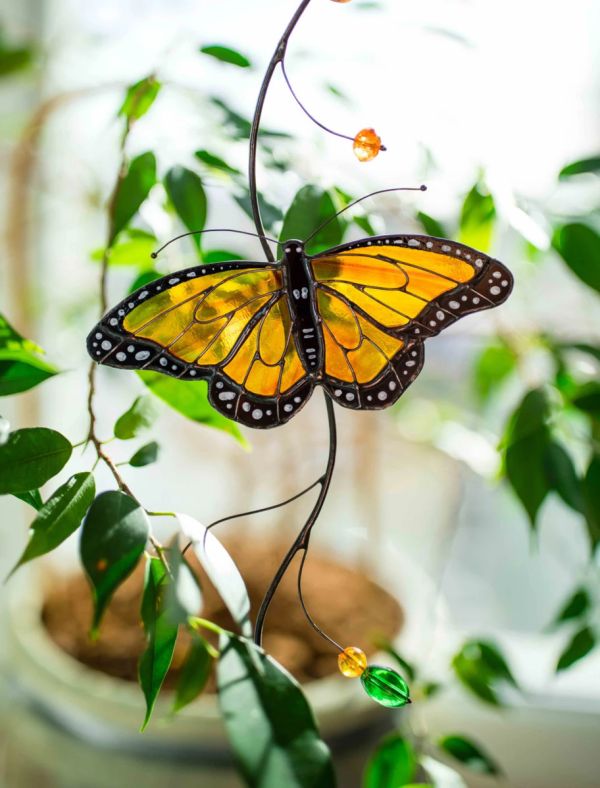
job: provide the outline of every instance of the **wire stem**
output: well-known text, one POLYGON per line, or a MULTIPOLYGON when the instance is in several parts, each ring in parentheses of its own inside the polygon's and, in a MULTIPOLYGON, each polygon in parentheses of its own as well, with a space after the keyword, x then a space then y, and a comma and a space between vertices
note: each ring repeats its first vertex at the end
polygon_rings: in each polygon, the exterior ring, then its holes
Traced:
MULTIPOLYGON (((264 237, 264 230, 261 218, 258 197, 256 174, 257 145, 263 108, 267 94, 273 75, 278 64, 283 61, 289 39, 297 24, 311 0, 302 0, 280 39, 268 66, 260 88, 252 123, 249 145, 249 190, 254 224, 258 235, 264 237)), ((275 259, 267 241, 261 238, 261 243, 264 252, 269 262, 274 262, 275 259)))
POLYGON ((291 562, 299 551, 308 549, 309 542, 312 529, 315 524, 320 513, 329 489, 334 468, 337 448, 337 438, 336 423, 333 403, 328 394, 324 392, 329 428, 329 451, 328 460, 325 472, 320 481, 321 487, 317 500, 305 524, 280 565, 263 599, 258 613, 254 631, 254 640, 257 645, 261 645, 265 618, 273 597, 291 562))

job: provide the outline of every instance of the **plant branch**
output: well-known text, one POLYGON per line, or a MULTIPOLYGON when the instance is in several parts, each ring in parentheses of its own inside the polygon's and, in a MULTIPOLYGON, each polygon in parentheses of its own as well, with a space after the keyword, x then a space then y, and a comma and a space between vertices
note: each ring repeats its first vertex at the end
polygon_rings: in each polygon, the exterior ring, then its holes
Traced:
MULTIPOLYGON (((257 145, 263 108, 270 84, 277 65, 283 61, 289 39, 297 24, 311 0, 302 0, 280 39, 268 66, 260 88, 252 123, 249 145, 249 191, 254 223, 258 234, 264 237, 264 230, 260 214, 256 176, 257 145)), ((264 252, 269 262, 276 261, 266 240, 261 237, 261 243, 264 252)))

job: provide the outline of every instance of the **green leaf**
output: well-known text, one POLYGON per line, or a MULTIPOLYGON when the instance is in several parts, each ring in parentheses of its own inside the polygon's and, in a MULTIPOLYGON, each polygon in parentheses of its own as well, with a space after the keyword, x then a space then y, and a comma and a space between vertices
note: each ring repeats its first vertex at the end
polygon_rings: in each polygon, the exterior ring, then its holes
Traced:
POLYGON ((409 681, 414 681, 417 674, 414 665, 403 658, 400 654, 386 638, 379 637, 375 639, 375 644, 378 649, 386 653, 394 659, 401 668, 409 681))
POLYGON ((183 381, 168 377, 156 372, 142 371, 139 376, 152 393, 187 418, 200 424, 221 430, 231 435, 243 446, 248 446, 247 442, 241 433, 236 423, 219 414, 210 404, 208 400, 206 383, 202 381, 183 381))
POLYGON ((120 491, 108 491, 99 495, 94 501, 86 516, 81 534, 80 547, 80 557, 93 591, 94 603, 94 612, 92 626, 92 636, 96 636, 101 617, 110 599, 117 588, 135 568, 144 550, 150 532, 148 519, 144 510, 132 497, 120 491))
POLYGON ((43 507, 43 501, 39 490, 35 489, 21 493, 15 493, 15 498, 16 497, 29 505, 33 508, 38 511, 43 507))
POLYGON ((244 581, 235 563, 227 551, 215 536, 201 524, 188 515, 178 513, 176 516, 183 534, 192 542, 192 548, 205 571, 243 635, 250 637, 252 633, 252 626, 250 620, 250 601, 244 581))
POLYGON ((567 601, 552 623, 557 624, 578 619, 590 610, 591 606, 591 600, 587 590, 579 587, 567 601))
POLYGON ((35 49, 29 45, 13 45, 5 41, 4 32, 0 29, 0 77, 11 75, 29 68, 33 62, 35 49))
MULTIPOLYGON (((311 185, 306 185, 300 189, 294 198, 285 216, 279 239, 282 243, 292 240, 305 241, 323 222, 335 215, 336 211, 331 195, 311 185)), ((341 243, 344 232, 344 225, 337 216, 310 241, 310 247, 314 253, 341 243)))
MULTIPOLYGON (((251 122, 231 108, 225 101, 213 95, 210 99, 211 103, 223 113, 224 119, 224 131, 230 135, 235 140, 242 140, 249 139, 251 132, 251 122)), ((292 137, 289 133, 270 129, 261 126, 260 132, 259 145, 260 143, 260 138, 269 138, 286 139, 292 137)))
POLYGON ((236 253, 225 250, 211 250, 204 253, 203 257, 203 261, 208 264, 218 263, 245 259, 236 253))
POLYGON ((247 57, 236 50, 220 45, 211 45, 200 48, 200 52, 216 59, 222 62, 240 67, 241 68, 250 68, 252 64, 250 60, 247 57))
POLYGON ((571 395, 571 402, 574 406, 595 418, 600 420, 600 383, 591 381, 578 387, 571 395))
POLYGON ((138 671, 140 684, 146 700, 146 715, 140 731, 145 729, 150 719, 159 692, 169 669, 173 656, 178 629, 177 624, 172 622, 165 610, 164 600, 169 584, 169 577, 163 564, 158 557, 150 557, 147 561, 141 612, 147 643, 146 648, 140 658, 138 671))
POLYGON ((21 336, 8 322, 4 316, 0 314, 0 396, 10 395, 28 390, 58 373, 58 370, 41 359, 40 355, 43 351, 34 343, 21 336))
POLYGON ((241 175, 241 171, 231 166, 224 160, 215 154, 203 149, 199 149, 194 154, 196 158, 211 169, 223 172, 230 175, 241 175))
POLYGON ((479 746, 469 739, 456 734, 447 735, 439 739, 438 746, 442 751, 448 754, 473 771, 481 774, 496 775, 500 775, 502 772, 500 768, 490 756, 479 746))
POLYGON ((155 76, 151 75, 139 81, 128 88, 124 101, 119 110, 119 115, 123 115, 131 122, 139 119, 146 114, 153 104, 161 88, 161 83, 157 80, 155 76))
POLYGON ((557 228, 553 236, 552 245, 570 269, 580 280, 593 289, 600 293, 600 235, 592 228, 581 223, 571 223, 557 228))
POLYGON ((496 210, 493 197, 482 183, 478 182, 472 188, 466 197, 462 207, 459 225, 459 241, 487 253, 491 246, 496 217, 496 210))
POLYGON ((136 451, 129 461, 129 465, 133 467, 144 467, 157 461, 160 449, 159 445, 156 441, 152 441, 136 451))
POLYGON ((128 290, 128 295, 161 277, 161 274, 154 269, 151 270, 144 271, 137 276, 133 281, 128 290))
POLYGON ((600 173, 600 155, 576 161, 562 168, 559 174, 559 180, 565 180, 573 176, 585 173, 600 173))
POLYGON ((412 744, 405 738, 396 733, 392 733, 383 739, 372 754, 367 764, 363 780, 363 788, 400 788, 411 782, 415 777, 418 765, 417 758, 412 744))
POLYGON ((600 361, 600 347, 581 342, 577 342, 573 343, 558 343, 554 346, 559 350, 574 350, 592 356, 596 361, 600 361))
POLYGON ((209 646, 205 639, 196 632, 191 632, 192 641, 181 669, 175 692, 173 707, 173 712, 179 711, 198 697, 204 689, 213 667, 213 660, 209 646))
POLYGON ((278 664, 253 644, 224 632, 221 637, 217 676, 219 703, 231 746, 243 777, 249 786, 270 788, 335 788, 336 781, 329 750, 319 736, 311 710, 297 682, 278 664))
MULTIPOLYGON (((130 228, 123 231, 119 239, 110 249, 107 256, 109 266, 134 266, 143 271, 153 268, 152 253, 156 250, 158 243, 156 237, 152 234, 136 228, 130 228)), ((97 249, 91 255, 92 260, 102 262, 104 258, 104 249, 97 249)))
POLYGON ((93 474, 86 472, 82 472, 74 475, 53 494, 40 508, 37 516, 30 527, 31 533, 28 543, 21 557, 11 572, 11 576, 21 566, 28 562, 53 550, 69 537, 80 525, 95 496, 95 484, 93 474))
POLYGON ((594 550, 600 542, 600 454, 595 454, 592 459, 588 467, 583 480, 583 493, 584 509, 591 546, 594 550))
POLYGON ((9 438, 11 428, 8 420, 2 416, 0 416, 0 446, 4 446, 7 442, 9 438))
POLYGON ((505 452, 505 472, 508 480, 529 515, 531 526, 535 527, 537 513, 550 489, 545 464, 549 435, 546 422, 548 417, 548 402, 542 389, 535 389, 528 392, 512 415, 505 452))
MULTIPOLYGON (((175 166, 168 171, 164 180, 165 188, 177 214, 186 228, 192 232, 202 230, 205 225, 207 214, 207 200, 200 175, 182 166, 175 166)), ((198 248, 201 246, 200 235, 191 236, 198 248)))
MULTIPOLYGON (((262 221, 266 230, 271 231, 274 225, 283 219, 283 213, 279 208, 271 203, 259 192, 257 196, 262 221)), ((246 188, 241 195, 235 195, 234 198, 236 202, 249 217, 252 218, 252 210, 249 192, 246 188)))
POLYGON ((502 705, 497 692, 503 684, 509 684, 516 688, 517 684, 503 656, 496 646, 488 642, 472 640, 465 643, 461 649, 452 659, 452 666, 456 676, 463 685, 467 689, 480 699, 489 704, 498 706, 502 705))
POLYGON ((119 233, 126 228, 128 224, 138 211, 156 182, 156 160, 153 152, 146 152, 135 157, 130 163, 124 176, 120 182, 115 194, 112 211, 113 217, 109 245, 111 246, 119 233))
POLYGON ((71 443, 62 435, 54 430, 43 428, 27 428, 12 432, 4 445, 0 446, 0 495, 11 493, 24 493, 41 486, 58 473, 67 464, 72 452, 71 443))
POLYGON ((571 458, 562 445, 555 441, 551 441, 546 445, 545 458, 545 468, 550 488, 557 492, 563 501, 574 510, 581 513, 584 511, 584 505, 581 481, 578 476, 571 458))
POLYGON ((137 398, 129 409, 122 415, 118 419, 114 427, 114 433, 115 437, 121 440, 128 440, 136 437, 142 432, 152 426, 158 415, 155 403, 150 395, 142 395, 137 398))
POLYGON ((571 640, 561 654, 557 663, 556 672, 562 671, 568 668, 591 652, 596 645, 596 637, 590 628, 586 626, 575 633, 571 640))
POLYGON ((517 359, 513 350, 507 345, 499 340, 484 348, 475 361, 473 371, 474 388, 480 400, 484 403, 517 368, 517 359))
POLYGON ((176 539, 174 546, 167 551, 168 560, 171 576, 168 591, 165 598, 165 612, 171 622, 175 624, 187 624, 189 618, 198 616, 202 606, 202 595, 198 580, 178 546, 176 539))
POLYGON ((59 370, 33 355, 23 351, 0 351, 0 396, 7 396, 26 391, 42 383, 57 374, 59 370))
POLYGON ((439 238, 447 238, 448 234, 441 223, 437 220, 429 215, 419 210, 416 215, 417 219, 422 226, 424 230, 428 235, 439 238))
POLYGON ((375 229, 370 220, 367 216, 354 216, 352 220, 367 236, 377 235, 377 231, 375 229))

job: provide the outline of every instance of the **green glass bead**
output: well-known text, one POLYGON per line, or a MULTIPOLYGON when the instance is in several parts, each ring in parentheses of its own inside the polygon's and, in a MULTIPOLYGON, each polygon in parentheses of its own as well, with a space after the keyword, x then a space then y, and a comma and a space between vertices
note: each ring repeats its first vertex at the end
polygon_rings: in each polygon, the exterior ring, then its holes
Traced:
POLYGON ((402 677, 394 669, 375 665, 370 665, 362 674, 360 678, 364 689, 371 698, 382 705, 389 708, 398 708, 411 702, 409 687, 402 677))

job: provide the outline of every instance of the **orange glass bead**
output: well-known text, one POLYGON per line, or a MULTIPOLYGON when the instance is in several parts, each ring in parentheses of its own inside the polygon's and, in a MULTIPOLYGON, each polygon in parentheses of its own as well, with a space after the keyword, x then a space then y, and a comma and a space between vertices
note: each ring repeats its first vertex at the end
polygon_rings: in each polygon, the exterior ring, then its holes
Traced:
POLYGON ((349 0, 332 0, 335 2, 342 3, 346 3, 351 1, 349 0))
POLYGON ((355 154, 359 161, 364 162, 369 161, 375 158, 381 150, 385 150, 380 138, 372 128, 367 128, 358 132, 353 143, 353 149, 355 154))
POLYGON ((367 658, 364 652, 360 649, 356 647, 348 647, 338 655, 338 665, 341 673, 348 678, 357 678, 361 676, 367 667, 367 658))

